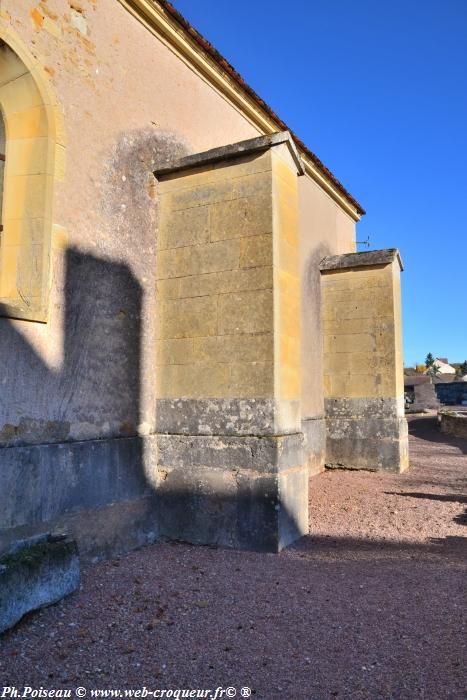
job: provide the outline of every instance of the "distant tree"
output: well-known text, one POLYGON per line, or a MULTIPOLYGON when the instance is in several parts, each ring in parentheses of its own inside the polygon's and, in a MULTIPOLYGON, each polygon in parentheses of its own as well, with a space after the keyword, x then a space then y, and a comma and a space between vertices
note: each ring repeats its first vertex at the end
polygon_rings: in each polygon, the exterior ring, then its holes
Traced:
POLYGON ((434 363, 427 367, 426 374, 429 376, 433 379, 435 377, 440 373, 440 369, 438 365, 439 364, 434 363))
POLYGON ((425 362, 426 367, 428 368, 432 367, 435 361, 435 359, 432 354, 433 353, 429 352, 426 357, 425 362))
POLYGON ((415 369, 417 373, 421 374, 425 373, 425 372, 427 368, 425 364, 417 364, 415 369))
POLYGON ((461 364, 460 368, 461 376, 463 376, 467 375, 467 360, 466 360, 461 364))

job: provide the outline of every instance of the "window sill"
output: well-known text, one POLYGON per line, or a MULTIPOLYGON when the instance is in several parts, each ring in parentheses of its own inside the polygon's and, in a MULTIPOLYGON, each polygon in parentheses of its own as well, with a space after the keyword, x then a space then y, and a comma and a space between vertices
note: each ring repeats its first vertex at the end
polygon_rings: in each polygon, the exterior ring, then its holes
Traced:
POLYGON ((48 319, 47 313, 44 309, 37 307, 29 307, 13 303, 9 300, 0 298, 0 317, 3 317, 15 319, 33 321, 43 323, 47 323, 48 319))

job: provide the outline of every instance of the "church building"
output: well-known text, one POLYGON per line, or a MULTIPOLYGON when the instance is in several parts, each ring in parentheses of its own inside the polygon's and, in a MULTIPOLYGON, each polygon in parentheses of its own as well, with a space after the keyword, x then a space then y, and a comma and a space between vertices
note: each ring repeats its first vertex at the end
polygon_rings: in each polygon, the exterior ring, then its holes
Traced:
POLYGON ((165 0, 1 0, 0 21, 0 553, 16 542, 49 532, 69 532, 85 559, 109 556, 150 542, 170 540, 276 552, 308 532, 308 493, 325 467, 401 472, 408 467, 402 352, 400 278, 402 263, 397 248, 356 253, 356 225, 365 211, 326 166, 245 82, 232 66, 165 0))

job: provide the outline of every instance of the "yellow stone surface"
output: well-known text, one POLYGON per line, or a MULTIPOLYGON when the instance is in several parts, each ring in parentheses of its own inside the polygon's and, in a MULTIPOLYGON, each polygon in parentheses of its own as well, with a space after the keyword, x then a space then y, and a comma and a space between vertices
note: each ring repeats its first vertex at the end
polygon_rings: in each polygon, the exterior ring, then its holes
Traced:
POLYGON ((267 265, 272 265, 273 261, 272 238, 270 234, 261 235, 243 238, 240 241, 240 268, 255 268, 267 265))
POLYGON ((200 297, 161 301, 159 307, 159 312, 156 323, 157 338, 192 338, 198 336, 216 335, 218 326, 217 308, 219 299, 215 297, 200 297))
POLYGON ((225 202, 214 204, 210 209, 211 241, 248 236, 253 236, 272 232, 272 223, 271 198, 270 194, 251 197, 241 197, 225 202))
POLYGON ((329 397, 365 398, 386 397, 401 398, 403 394, 403 375, 400 288, 400 269, 398 261, 382 266, 355 268, 348 270, 329 271, 322 275, 322 304, 324 357, 325 395, 329 397))
POLYGON ((238 268, 240 255, 240 240, 227 240, 217 242, 164 250, 159 251, 157 266, 157 279, 164 279, 189 276, 198 274, 230 270, 238 268))
POLYGON ((277 159, 269 152, 244 158, 221 166, 207 166, 168 176, 158 184, 161 216, 156 267, 158 308, 157 392, 158 398, 261 397, 296 400, 300 393, 300 287, 298 275, 297 174, 286 153, 277 159))
POLYGON ((186 210, 175 211, 170 217, 163 218, 158 238, 158 249, 164 249, 175 248, 193 245, 197 245, 209 242, 209 222, 210 212, 209 207, 205 206, 186 210))
POLYGON ((218 329, 219 335, 225 335, 243 333, 263 333, 273 330, 273 290, 258 290, 219 295, 219 322, 218 329))
POLYGON ((45 137, 38 137, 40 138, 8 139, 7 157, 9 174, 14 176, 21 175, 32 175, 46 173, 52 174, 51 170, 48 166, 49 139, 45 137))

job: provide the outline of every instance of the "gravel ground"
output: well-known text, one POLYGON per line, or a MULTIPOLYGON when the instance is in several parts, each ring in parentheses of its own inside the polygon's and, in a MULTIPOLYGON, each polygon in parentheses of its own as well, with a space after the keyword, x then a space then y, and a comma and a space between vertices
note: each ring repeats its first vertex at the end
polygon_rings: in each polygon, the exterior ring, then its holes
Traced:
POLYGON ((413 417, 410 422, 411 471, 401 476, 338 471, 324 473, 310 480, 311 535, 279 555, 246 553, 183 545, 156 545, 83 570, 82 590, 58 604, 28 617, 0 641, 0 675, 5 685, 63 688, 98 688, 211 688, 232 686, 253 688, 254 697, 265 699, 378 698, 434 698, 467 698, 465 606, 466 600, 466 512, 467 442, 437 433, 434 419, 413 417))

